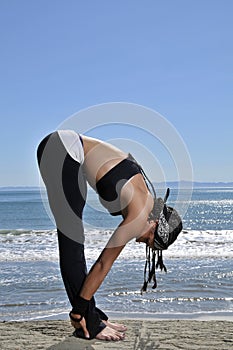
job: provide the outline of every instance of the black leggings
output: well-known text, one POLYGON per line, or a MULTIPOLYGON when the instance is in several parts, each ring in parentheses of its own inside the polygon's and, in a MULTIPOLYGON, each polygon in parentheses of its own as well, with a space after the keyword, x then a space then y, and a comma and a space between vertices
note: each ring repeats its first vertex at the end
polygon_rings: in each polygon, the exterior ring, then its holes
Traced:
MULTIPOLYGON (((84 230, 82 220, 83 209, 86 201, 86 194, 87 190, 86 181, 81 164, 72 158, 67 152, 57 132, 54 132, 43 139, 38 148, 37 153, 38 162, 41 174, 46 187, 51 210, 56 222, 58 237, 61 273, 67 294, 72 307, 75 307, 75 298, 79 295, 87 274, 86 262, 84 252, 84 230)), ((87 326, 91 339, 95 337, 106 325, 100 320, 107 320, 108 318, 103 312, 96 307, 94 298, 93 296, 85 315, 87 326)), ((79 337, 84 337, 82 329, 77 329, 74 334, 79 337)))

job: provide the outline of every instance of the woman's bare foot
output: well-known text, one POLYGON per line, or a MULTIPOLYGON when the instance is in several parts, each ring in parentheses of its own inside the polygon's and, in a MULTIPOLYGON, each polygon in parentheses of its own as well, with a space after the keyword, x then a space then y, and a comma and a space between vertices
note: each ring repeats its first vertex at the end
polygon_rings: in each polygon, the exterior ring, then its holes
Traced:
POLYGON ((103 323, 107 326, 117 331, 121 332, 125 332, 127 329, 127 327, 125 325, 111 322, 109 321, 102 320, 103 323))
POLYGON ((108 326, 106 326, 98 335, 97 333, 96 339, 101 340, 111 341, 116 341, 123 340, 125 338, 125 334, 117 331, 113 329, 108 326))

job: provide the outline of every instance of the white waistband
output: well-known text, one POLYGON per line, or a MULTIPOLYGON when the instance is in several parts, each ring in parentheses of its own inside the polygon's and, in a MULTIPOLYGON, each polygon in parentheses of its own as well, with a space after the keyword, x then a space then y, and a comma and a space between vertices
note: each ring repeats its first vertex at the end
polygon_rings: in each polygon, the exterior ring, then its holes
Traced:
POLYGON ((84 152, 82 142, 81 142, 79 134, 72 130, 57 130, 58 134, 67 151, 72 158, 78 162, 82 164, 84 161, 84 152))

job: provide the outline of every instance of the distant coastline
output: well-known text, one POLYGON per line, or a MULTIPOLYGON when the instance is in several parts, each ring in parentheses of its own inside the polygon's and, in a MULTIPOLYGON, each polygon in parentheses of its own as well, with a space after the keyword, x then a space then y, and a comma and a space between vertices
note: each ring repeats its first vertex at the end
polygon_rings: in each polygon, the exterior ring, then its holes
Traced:
POLYGON ((185 189, 186 188, 192 188, 190 187, 197 188, 232 188, 233 186, 233 182, 201 182, 193 181, 195 182, 185 181, 169 181, 165 183, 163 182, 158 182, 160 183, 154 182, 154 184, 158 187, 163 187, 168 186, 166 187, 176 188, 180 187, 185 189))
MULTIPOLYGON (((194 181, 193 183, 189 181, 170 181, 166 182, 153 182, 154 185, 158 188, 170 187, 171 188, 184 188, 182 189, 194 187, 195 188, 233 188, 233 182, 200 182, 194 181)), ((38 186, 0 186, 0 190, 5 190, 3 189, 10 190, 36 190, 41 188, 38 186)))

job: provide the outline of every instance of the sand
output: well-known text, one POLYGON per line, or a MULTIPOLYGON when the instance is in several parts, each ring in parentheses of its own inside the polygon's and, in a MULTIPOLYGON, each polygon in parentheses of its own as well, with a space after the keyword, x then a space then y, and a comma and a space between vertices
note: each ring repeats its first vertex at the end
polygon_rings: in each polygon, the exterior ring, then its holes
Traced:
POLYGON ((206 349, 211 350, 216 350, 233 349, 233 321, 212 320, 208 321, 190 320, 162 320, 140 319, 127 319, 122 321, 128 328, 125 341, 111 342, 95 340, 84 340, 73 337, 73 329, 69 321, 36 321, 14 322, 0 322, 0 349, 5 350, 22 350, 26 349, 31 350, 47 349, 52 350, 90 350, 115 349, 132 350, 173 349, 185 349, 190 350, 195 349, 202 350, 206 349))

